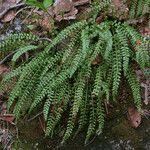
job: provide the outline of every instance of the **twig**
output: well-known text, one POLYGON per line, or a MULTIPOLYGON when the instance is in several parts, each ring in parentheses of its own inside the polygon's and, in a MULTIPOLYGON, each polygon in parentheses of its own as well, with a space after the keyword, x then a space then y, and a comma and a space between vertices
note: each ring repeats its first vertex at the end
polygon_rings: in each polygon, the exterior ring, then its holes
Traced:
POLYGON ((91 2, 90 0, 79 0, 81 1, 76 1, 72 4, 75 6, 78 6, 83 5, 88 3, 92 3, 91 2))
POLYGON ((89 140, 89 143, 86 144, 85 147, 91 144, 92 143, 93 143, 97 136, 97 133, 90 142, 89 140))
POLYGON ((149 92, 148 89, 148 85, 143 83, 141 83, 141 87, 145 88, 144 95, 144 99, 145 97, 144 102, 147 106, 149 102, 148 97, 149 94, 147 93, 149 92))
POLYGON ((32 8, 30 12, 21 23, 22 25, 27 19, 27 17, 28 19, 30 15, 31 16, 35 8, 32 8))
POLYGON ((42 111, 40 112, 31 118, 26 121, 30 121, 29 122, 33 120, 39 116, 44 112, 42 111))
POLYGON ((38 117, 40 124, 43 131, 44 133, 45 131, 45 126, 43 126, 42 122, 40 117, 39 118, 38 117))
MULTIPOLYGON (((16 13, 14 18, 21 12, 26 9, 29 9, 34 7, 32 6, 28 6, 24 7, 18 10, 16 13)), ((12 19, 11 21, 11 25, 12 23, 14 19, 12 19)))
POLYGON ((25 5, 25 3, 18 3, 20 4, 13 5, 7 8, 1 13, 0 14, 0 19, 3 18, 4 15, 10 10, 15 8, 20 7, 25 5))
POLYGON ((27 51, 25 54, 25 60, 27 61, 29 58, 29 53, 27 51))
POLYGON ((48 38, 40 38, 40 40, 46 40, 50 42, 52 42, 52 40, 48 38))
POLYGON ((16 125, 16 138, 19 139, 19 133, 18 135, 19 131, 18 133, 18 127, 16 125))
POLYGON ((104 104, 105 104, 106 113, 108 114, 109 112, 108 111, 107 102, 105 100, 104 104))
POLYGON ((12 52, 6 56, 3 60, 0 61, 0 65, 2 65, 9 57, 13 55, 16 51, 14 51, 12 52))

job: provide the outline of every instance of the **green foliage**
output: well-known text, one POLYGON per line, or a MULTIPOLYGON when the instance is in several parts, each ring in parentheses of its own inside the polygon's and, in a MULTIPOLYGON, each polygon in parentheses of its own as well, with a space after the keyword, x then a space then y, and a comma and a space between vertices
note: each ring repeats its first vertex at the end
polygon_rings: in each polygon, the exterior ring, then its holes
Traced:
MULTIPOLYGON (((12 46, 11 50, 20 49, 14 55, 14 60, 18 59, 23 53, 32 49, 38 48, 42 50, 36 56, 5 76, 1 84, 1 90, 3 90, 6 84, 14 78, 17 80, 9 96, 8 103, 8 110, 15 101, 14 113, 18 119, 21 114, 22 108, 29 110, 30 114, 36 107, 43 107, 43 115, 46 122, 47 122, 46 135, 53 135, 64 117, 65 113, 69 113, 65 132, 62 143, 71 137, 77 127, 77 133, 84 129, 87 125, 87 133, 85 143, 87 143, 91 136, 95 133, 100 134, 102 131, 104 124, 104 119, 105 113, 103 105, 105 101, 109 101, 112 99, 117 101, 118 89, 119 89, 122 76, 127 79, 132 91, 135 105, 140 111, 141 107, 141 100, 139 84, 133 69, 132 65, 136 63, 143 69, 150 66, 148 57, 149 58, 147 50, 148 46, 147 42, 134 28, 123 22, 105 20, 97 25, 93 19, 88 21, 83 21, 75 23, 68 27, 67 27, 56 36, 51 43, 47 43, 41 46, 40 42, 33 46, 32 41, 34 42, 38 40, 38 38, 20 38, 20 34, 11 35, 14 36, 20 41, 9 38, 0 43, 0 47, 3 52, 10 50, 10 46, 12 46), (136 44, 139 39, 141 44, 136 44), (66 43, 66 45, 62 47, 62 43, 66 43)), ((108 0, 96 8, 95 15, 103 8, 109 4, 108 0)))
POLYGON ((34 6, 40 8, 44 10, 47 10, 49 6, 51 6, 53 4, 53 0, 45 0, 41 1, 35 0, 26 0, 26 3, 29 5, 34 6))
POLYGON ((26 45, 26 42, 29 46, 30 43, 34 43, 38 41, 39 39, 38 37, 32 34, 22 33, 18 33, 20 34, 13 34, 6 38, 5 40, 1 42, 0 47, 0 58, 3 58, 3 56, 14 49, 18 49, 20 47, 22 48, 23 45, 26 45))
POLYGON ((129 13, 129 17, 133 19, 139 17, 141 17, 147 13, 149 13, 150 1, 150 0, 132 0, 129 5, 130 5, 129 11, 130 9, 129 13))
POLYGON ((18 50, 17 51, 13 57, 12 60, 13 62, 17 62, 15 61, 22 55, 27 52, 31 50, 38 49, 38 46, 33 45, 29 45, 24 47, 23 47, 18 50))

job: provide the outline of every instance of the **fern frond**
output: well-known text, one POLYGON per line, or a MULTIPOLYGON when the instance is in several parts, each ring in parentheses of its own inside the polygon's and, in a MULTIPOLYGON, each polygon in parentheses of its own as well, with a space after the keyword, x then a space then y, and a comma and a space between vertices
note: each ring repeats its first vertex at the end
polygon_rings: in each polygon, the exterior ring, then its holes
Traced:
POLYGON ((20 33, 16 34, 13 34, 8 37, 2 42, 0 44, 0 53, 7 52, 11 50, 11 51, 17 48, 21 45, 25 43, 29 43, 30 41, 34 42, 35 40, 35 42, 39 40, 40 39, 36 36, 32 34, 24 33, 20 33))
POLYGON ((142 15, 147 14, 145 13, 149 13, 150 0, 146 0, 143 5, 142 15))
POLYGON ((97 99, 96 114, 97 112, 98 122, 98 127, 97 132, 98 134, 102 133, 102 130, 104 126, 104 110, 103 105, 102 98, 101 94, 100 94, 97 99))
POLYGON ((148 50, 148 44, 143 41, 141 45, 136 48, 136 60, 142 69, 143 69, 150 66, 149 56, 148 52, 147 48, 148 50))
POLYGON ((85 141, 85 143, 86 145, 91 136, 94 132, 96 128, 96 110, 95 103, 94 99, 91 99, 91 105, 90 109, 91 107, 90 115, 89 124, 87 133, 85 141))
MULTIPOLYGON (((76 115, 75 117, 71 115, 73 114, 71 113, 70 112, 70 116, 69 116, 67 124, 67 128, 64 136, 63 137, 61 144, 62 142, 62 144, 65 143, 66 139, 67 141, 68 139, 71 135, 73 130, 76 118, 76 115)), ((71 111, 72 113, 72 110, 71 111)))
POLYGON ((8 85, 13 79, 18 77, 21 73, 22 71, 22 67, 21 66, 17 68, 18 69, 13 70, 7 74, 5 76, 2 80, 0 86, 0 91, 3 91, 6 85, 8 85))
POLYGON ((144 2, 143 0, 138 0, 137 8, 136 15, 137 17, 142 15, 143 6, 144 2))
POLYGON ((80 117, 78 123, 79 121, 79 126, 77 131, 76 134, 76 135, 83 129, 86 124, 88 119, 87 120, 88 110, 89 106, 88 108, 89 102, 88 104, 89 100, 89 92, 88 94, 89 90, 87 85, 84 98, 82 104, 81 102, 80 111, 80 116, 79 114, 80 117))
POLYGON ((41 77, 41 79, 45 77, 46 76, 48 75, 46 75, 50 70, 54 70, 52 69, 56 67, 55 66, 58 62, 59 64, 59 62, 63 55, 63 51, 61 51, 57 52, 54 56, 50 56, 48 60, 49 61, 45 61, 46 63, 46 64, 43 70, 41 77))
POLYGON ((17 59, 23 54, 31 50, 34 50, 38 48, 38 46, 33 45, 29 45, 24 47, 23 47, 18 50, 17 51, 13 56, 12 61, 15 62, 16 62, 17 59))
POLYGON ((53 127, 53 126, 55 122, 55 117, 54 119, 52 112, 49 116, 47 123, 46 131, 45 132, 46 136, 53 135, 53 130, 54 132, 53 127))
POLYGON ((95 79, 94 84, 93 92, 92 93, 93 96, 98 96, 102 86, 103 82, 103 72, 101 71, 103 71, 101 66, 99 66, 99 68, 97 70, 95 79))
POLYGON ((137 40, 141 40, 141 35, 132 27, 126 24, 124 24, 124 25, 126 29, 127 35, 130 40, 132 45, 135 46, 137 41, 137 40))
POLYGON ((77 86, 77 88, 75 92, 74 99, 73 103, 72 108, 69 119, 67 126, 67 129, 64 136, 62 143, 64 143, 71 135, 74 125, 75 121, 77 117, 77 115, 83 102, 83 92, 85 87, 86 79, 86 78, 90 76, 90 72, 91 72, 90 68, 86 66, 87 67, 83 67, 83 72, 80 73, 78 77, 77 86))
POLYGON ((52 42, 51 44, 46 47, 46 51, 48 51, 59 43, 70 35, 74 32, 78 31, 76 30, 82 30, 80 29, 84 28, 85 24, 86 26, 86 21, 82 21, 84 22, 79 22, 75 23, 70 26, 69 26, 60 32, 57 36, 52 42))
POLYGON ((52 103, 53 105, 53 100, 54 92, 53 91, 49 91, 48 97, 44 105, 43 110, 43 115, 45 120, 47 121, 48 116, 49 112, 49 110, 52 103))
POLYGON ((100 37, 97 43, 96 43, 94 51, 91 55, 90 60, 90 64, 94 61, 97 56, 99 56, 99 55, 101 52, 102 51, 104 42, 101 37, 100 37))
POLYGON ((115 49, 113 57, 114 57, 113 60, 112 68, 113 76, 113 80, 112 91, 113 99, 115 99, 118 92, 118 90, 120 82, 121 77, 122 63, 121 53, 120 46, 119 48, 117 41, 119 40, 115 39, 116 41, 115 49))
POLYGON ((83 52, 83 50, 79 48, 78 52, 73 60, 71 64, 71 66, 68 71, 71 73, 69 73, 70 79, 72 76, 80 65, 81 65, 82 60, 83 61, 81 53, 83 52))
MULTIPOLYGON (((46 135, 51 135, 51 138, 53 136, 53 133, 56 126, 59 122, 61 118, 62 112, 64 111, 61 108, 59 108, 55 111, 55 115, 56 117, 54 118, 54 122, 51 123, 51 127, 49 127, 47 126, 47 128, 46 128, 46 135)), ((48 124, 47 125, 48 125, 48 124)))
POLYGON ((134 0, 130 2, 129 17, 132 19, 139 17, 143 17, 146 13, 150 13, 149 12, 150 1, 148 0, 134 0))
POLYGON ((78 39, 80 34, 78 32, 79 35, 74 36, 71 40, 69 44, 65 50, 62 58, 62 63, 64 63, 68 58, 71 54, 72 50, 73 52, 73 48, 74 48, 76 43, 78 39))
POLYGON ((139 112, 141 109, 141 100, 140 91, 140 87, 136 77, 134 73, 133 75, 133 72, 130 70, 127 74, 127 76, 126 76, 132 90, 134 100, 134 104, 135 102, 137 109, 138 107, 139 112))
POLYGON ((117 32, 118 40, 119 43, 118 43, 121 50, 121 54, 123 59, 123 68, 124 74, 126 74, 128 70, 129 62, 130 54, 130 50, 128 46, 128 39, 126 37, 126 28, 125 30, 124 26, 119 26, 116 32, 117 32))
POLYGON ((99 2, 101 3, 97 2, 94 2, 91 12, 91 16, 92 15, 90 19, 91 19, 91 21, 95 22, 96 16, 97 18, 98 13, 105 9, 107 6, 108 8, 108 6, 111 2, 111 0, 106 0, 104 1, 99 2))
POLYGON ((105 32, 103 36, 104 36, 106 43, 106 48, 104 56, 104 59, 108 60, 110 55, 111 55, 113 43, 112 35, 110 31, 109 30, 105 32))
POLYGON ((27 77, 30 78, 27 80, 31 79, 29 80, 31 81, 25 82, 25 78, 22 86, 22 84, 21 84, 17 87, 19 88, 18 91, 20 92, 18 96, 19 96, 19 98, 16 105, 14 111, 14 113, 18 119, 19 117, 20 110, 22 106, 23 104, 24 106, 24 103, 26 100, 27 99, 30 97, 32 97, 33 93, 31 93, 31 91, 33 92, 34 87, 36 87, 38 82, 39 76, 40 78, 41 68, 36 68, 36 70, 34 70, 34 73, 27 77))
POLYGON ((72 113, 73 116, 77 116, 77 114, 81 105, 83 96, 83 92, 85 85, 85 78, 81 77, 80 77, 78 82, 77 85, 78 86, 76 91, 75 92, 74 100, 73 104, 72 113))

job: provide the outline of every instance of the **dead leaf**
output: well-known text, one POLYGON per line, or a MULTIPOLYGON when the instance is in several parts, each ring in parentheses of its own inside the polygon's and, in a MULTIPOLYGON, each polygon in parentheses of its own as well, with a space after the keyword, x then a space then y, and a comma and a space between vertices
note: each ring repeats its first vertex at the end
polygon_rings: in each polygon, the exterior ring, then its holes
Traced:
MULTIPOLYGON (((45 13, 44 12, 43 10, 40 10, 37 8, 33 10, 33 13, 35 13, 41 16, 45 13)), ((50 11, 51 13, 51 10, 50 11)))
POLYGON ((90 2, 90 0, 73 0, 75 1, 67 0, 56 0, 53 6, 53 13, 55 17, 55 19, 59 21, 63 20, 67 20, 76 19, 76 15, 78 12, 78 8, 77 10, 76 6, 79 6, 90 2))
POLYGON ((72 0, 74 6, 79 6, 90 3, 92 2, 89 0, 72 0))
POLYGON ((140 125, 141 121, 141 114, 140 114, 135 106, 129 106, 128 109, 127 117, 129 122, 131 126, 131 127, 136 128, 140 125))
POLYGON ((119 0, 113 0, 114 5, 118 7, 120 7, 121 3, 121 1, 119 0))
POLYGON ((13 120, 14 121, 15 120, 15 116, 12 114, 3 114, 5 115, 0 115, 0 120, 6 121, 7 122, 11 124, 14 124, 13 120))
POLYGON ((7 73, 10 71, 8 67, 3 65, 0 65, 0 75, 7 73))
POLYGON ((7 9, 12 5, 16 4, 18 2, 15 0, 2 0, 0 8, 0 11, 1 9, 0 13, 6 9, 7 9))
POLYGON ((11 9, 14 7, 14 9, 16 5, 17 7, 17 4, 22 0, 2 0, 0 7, 0 19, 3 19, 0 21, 4 22, 8 22, 12 20, 13 18, 14 20, 15 15, 15 11, 11 9))
POLYGON ((1 21, 6 23, 7 22, 8 22, 14 19, 15 17, 15 12, 12 10, 10 10, 4 17, 1 21))
POLYGON ((69 0, 56 0, 53 6, 54 12, 54 13, 56 16, 66 12, 72 11, 71 10, 73 7, 73 3, 69 0))
POLYGON ((96 23, 99 24, 101 23, 103 19, 103 15, 99 16, 96 18, 96 23))
POLYGON ((76 15, 78 12, 79 11, 75 8, 72 8, 70 12, 63 15, 58 15, 54 18, 59 21, 64 20, 69 20, 76 19, 76 15))
POLYGON ((92 61, 92 65, 96 65, 100 63, 100 57, 98 56, 92 61))
POLYGON ((53 30, 54 26, 52 18, 51 18, 48 16, 44 16, 44 18, 42 19, 38 19, 36 20, 36 24, 44 29, 44 30, 51 31, 53 30))
POLYGON ((150 36, 150 28, 148 27, 141 27, 140 31, 143 36, 150 36))

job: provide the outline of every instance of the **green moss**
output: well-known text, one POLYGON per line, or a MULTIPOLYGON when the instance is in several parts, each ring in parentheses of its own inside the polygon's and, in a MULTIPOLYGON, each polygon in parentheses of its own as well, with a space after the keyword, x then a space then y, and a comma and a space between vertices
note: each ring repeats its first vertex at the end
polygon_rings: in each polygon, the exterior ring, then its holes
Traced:
POLYGON ((125 140, 132 140, 130 141, 134 144, 138 142, 141 136, 140 137, 137 131, 135 131, 137 130, 131 127, 126 119, 122 119, 119 123, 120 124, 118 124, 112 128, 112 135, 116 137, 117 139, 117 137, 121 138, 125 140))

